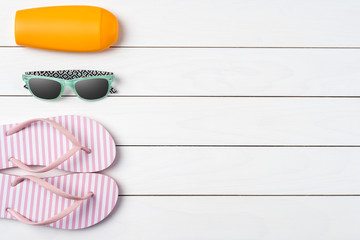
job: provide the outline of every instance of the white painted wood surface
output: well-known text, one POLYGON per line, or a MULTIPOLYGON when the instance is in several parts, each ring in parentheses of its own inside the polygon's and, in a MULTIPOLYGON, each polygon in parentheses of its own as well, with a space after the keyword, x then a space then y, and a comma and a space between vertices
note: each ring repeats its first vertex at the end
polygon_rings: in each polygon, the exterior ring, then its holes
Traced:
MULTIPOLYGON (((57 53, 26 48, 0 48, 0 55, 7 61, 3 60, 0 95, 22 95, 29 94, 27 90, 20 87, 22 82, 18 79, 25 71, 38 70, 47 70, 75 68, 82 69, 98 69, 112 71, 116 74, 117 79, 114 85, 118 91, 117 95, 124 96, 245 96, 358 96, 360 92, 359 80, 360 76, 360 49, 241 49, 237 48, 233 49, 171 48, 160 49, 146 48, 130 48, 112 49, 104 52, 80 54, 64 53, 57 53)), ((71 94, 71 90, 66 92, 71 94)))
POLYGON ((122 194, 129 195, 156 195, 160 194, 167 195, 191 194, 196 195, 304 195, 310 194, 315 195, 349 195, 360 194, 360 164, 359 160, 360 149, 345 147, 340 148, 322 147, 305 148, 301 147, 294 148, 284 147, 275 148, 271 147, 260 148, 208 147, 199 148, 195 147, 118 147, 118 162, 104 173, 108 175, 113 176, 122 187, 122 194))
POLYGON ((101 237, 111 239, 157 239, 162 240, 173 239, 177 240, 188 239, 208 239, 212 240, 225 239, 252 239, 257 240, 268 239, 293 240, 312 239, 326 240, 353 239, 358 235, 358 227, 360 223, 360 209, 357 197, 225 197, 163 197, 121 197, 119 207, 108 219, 96 226, 85 230, 73 231, 67 231, 41 227, 34 230, 34 227, 24 225, 18 222, 7 220, 1 223, 2 236, 12 236, 12 239, 23 239, 25 233, 29 236, 36 236, 38 240, 55 239, 97 239, 101 237))
POLYGON ((0 104, 2 111, 2 120, 6 123, 17 123, 29 118, 64 115, 69 114, 78 114, 90 117, 102 123, 112 134, 117 144, 122 145, 278 145, 343 145, 360 145, 360 111, 360 98, 240 98, 232 97, 226 98, 202 97, 171 97, 167 98, 159 97, 146 98, 142 97, 110 97, 103 101, 91 102, 83 101, 75 97, 64 98, 56 102, 42 101, 29 96, 27 97, 0 97, 0 104))
MULTIPOLYGON (((124 37, 115 47, 103 52, 79 54, 54 52, 17 47, 12 33, 15 10, 56 4, 49 0, 7 0, 2 2, 0 13, 0 124, 18 122, 29 118, 53 116, 65 114, 82 114, 93 118, 105 125, 114 136, 118 145, 117 163, 103 173, 115 178, 122 190, 118 207, 111 217, 97 226, 81 231, 64 231, 41 227, 30 227, 14 221, 0 220, 0 236, 5 239, 76 239, 80 238, 95 239, 106 237, 112 239, 305 239, 359 239, 360 163, 360 98, 359 70, 360 50, 360 5, 356 0, 306 1, 259 0, 251 1, 209 1, 79 0, 75 3, 101 6, 115 13, 124 27, 124 37), (21 74, 28 70, 50 69, 85 68, 113 71, 118 76, 115 85, 120 92, 105 100, 92 103, 84 102, 74 97, 70 90, 65 92, 68 96, 56 102, 45 102, 34 99, 22 86, 21 74)), ((56 5, 75 4, 70 0, 63 0, 56 5)))
MULTIPOLYGON (((356 147, 212 147, 180 147, 118 146, 116 163, 102 173, 114 178, 118 183, 121 189, 121 195, 198 195, 202 196, 215 195, 297 195, 358 195, 360 191, 360 163, 358 159, 360 149, 356 147)), ((6 169, 4 173, 20 175, 27 173, 18 169, 6 169)), ((43 176, 60 175, 68 173, 59 170, 55 170, 49 173, 39 174, 43 176)))
POLYGON ((75 4, 73 0, 64 0, 55 3, 50 0, 17 0, 10 4, 2 4, 2 13, 0 19, 0 32, 5 33, 0 35, 0 44, 9 45, 14 45, 13 24, 16 10, 42 6, 82 4, 100 6, 112 11, 119 19, 124 29, 123 41, 116 44, 124 46, 183 46, 248 47, 356 47, 360 47, 358 14, 359 4, 356 0, 295 0, 291 1, 277 0, 255 0, 251 1, 225 0, 185 0, 179 1, 159 0, 155 1, 139 0, 77 0, 75 4))

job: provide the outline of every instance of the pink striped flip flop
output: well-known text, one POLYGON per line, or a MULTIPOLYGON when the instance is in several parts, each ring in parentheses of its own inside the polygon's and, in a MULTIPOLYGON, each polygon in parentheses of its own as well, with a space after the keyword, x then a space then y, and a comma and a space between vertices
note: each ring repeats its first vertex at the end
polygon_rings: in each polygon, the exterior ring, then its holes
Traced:
POLYGON ((115 181, 111 178, 102 174, 90 173, 78 173, 61 176, 51 177, 42 179, 34 176, 20 176, 0 174, 0 218, 15 219, 30 225, 45 225, 56 228, 63 229, 80 229, 88 227, 98 223, 108 216, 113 209, 118 199, 118 187, 115 181))
POLYGON ((45 172, 55 168, 75 172, 95 172, 100 171, 110 166, 115 159, 116 151, 115 143, 109 132, 100 124, 94 120, 87 117, 72 115, 61 116, 44 119, 34 119, 18 124, 12 124, 0 126, 0 169, 18 167, 27 171, 36 173, 45 172), (29 166, 45 166, 36 170, 29 166))

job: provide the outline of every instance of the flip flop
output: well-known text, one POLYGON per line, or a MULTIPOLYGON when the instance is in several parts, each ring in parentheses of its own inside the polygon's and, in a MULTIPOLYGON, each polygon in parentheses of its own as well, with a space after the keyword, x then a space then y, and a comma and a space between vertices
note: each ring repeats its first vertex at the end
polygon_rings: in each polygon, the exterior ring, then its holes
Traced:
POLYGON ((115 143, 109 132, 100 124, 94 120, 86 117, 73 115, 68 115, 42 119, 34 119, 18 124, 12 124, 0 126, 0 169, 18 167, 24 170, 35 173, 45 172, 55 168, 73 172, 95 172, 100 171, 110 166, 115 159, 116 151, 115 143), (38 170, 29 166, 45 166, 38 170))
POLYGON ((34 176, 20 176, 0 174, 0 218, 11 219, 15 219, 21 222, 31 225, 45 225, 56 228, 63 229, 82 229, 94 225, 98 223, 108 216, 113 209, 118 199, 118 187, 115 181, 111 178, 102 174, 90 173, 78 173, 61 176, 51 177, 42 179, 34 176))

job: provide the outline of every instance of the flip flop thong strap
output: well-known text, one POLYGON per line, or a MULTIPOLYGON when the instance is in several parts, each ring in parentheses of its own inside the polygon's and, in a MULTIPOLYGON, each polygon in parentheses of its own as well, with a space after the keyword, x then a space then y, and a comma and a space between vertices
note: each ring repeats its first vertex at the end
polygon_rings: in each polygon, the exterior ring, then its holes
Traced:
POLYGON ((58 221, 58 220, 62 219, 71 213, 77 208, 86 200, 95 195, 91 192, 82 197, 75 196, 67 193, 57 188, 44 180, 37 177, 27 175, 29 176, 23 176, 16 178, 11 184, 14 188, 18 184, 25 180, 30 180, 38 184, 53 193, 60 196, 71 200, 75 200, 73 204, 59 213, 48 219, 40 222, 34 222, 24 216, 15 210, 10 208, 6 209, 9 214, 17 220, 26 224, 33 225, 46 225, 51 224, 58 221))
POLYGON ((69 194, 56 187, 44 180, 38 177, 30 175, 23 175, 25 176, 20 176, 15 179, 11 184, 12 187, 14 187, 25 180, 30 180, 36 183, 46 189, 59 196, 73 200, 85 200, 89 197, 78 197, 74 195, 69 194))
POLYGON ((79 150, 83 150, 87 153, 91 153, 90 149, 81 145, 81 144, 71 132, 58 123, 52 120, 48 119, 39 118, 37 119, 32 119, 16 125, 7 131, 5 135, 9 136, 18 132, 24 129, 29 126, 33 123, 40 121, 45 122, 51 125, 55 128, 67 138, 70 140, 74 147, 66 153, 55 161, 51 163, 47 166, 43 168, 36 170, 31 168, 19 160, 14 158, 13 157, 9 159, 14 165, 24 170, 35 173, 40 173, 48 171, 54 169, 68 159, 73 155, 79 150))

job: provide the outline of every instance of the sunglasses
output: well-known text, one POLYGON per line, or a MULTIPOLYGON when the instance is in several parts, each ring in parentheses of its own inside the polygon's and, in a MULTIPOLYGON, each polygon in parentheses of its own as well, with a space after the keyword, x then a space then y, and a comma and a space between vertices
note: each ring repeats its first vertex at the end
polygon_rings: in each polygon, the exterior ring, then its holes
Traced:
POLYGON ((61 97, 65 86, 71 87, 77 96, 83 100, 92 101, 103 99, 110 93, 116 93, 116 90, 110 86, 114 79, 114 74, 110 72, 91 70, 61 70, 57 71, 40 71, 26 72, 23 76, 23 81, 25 82, 25 86, 31 93, 35 97, 45 100, 55 100, 61 97))

